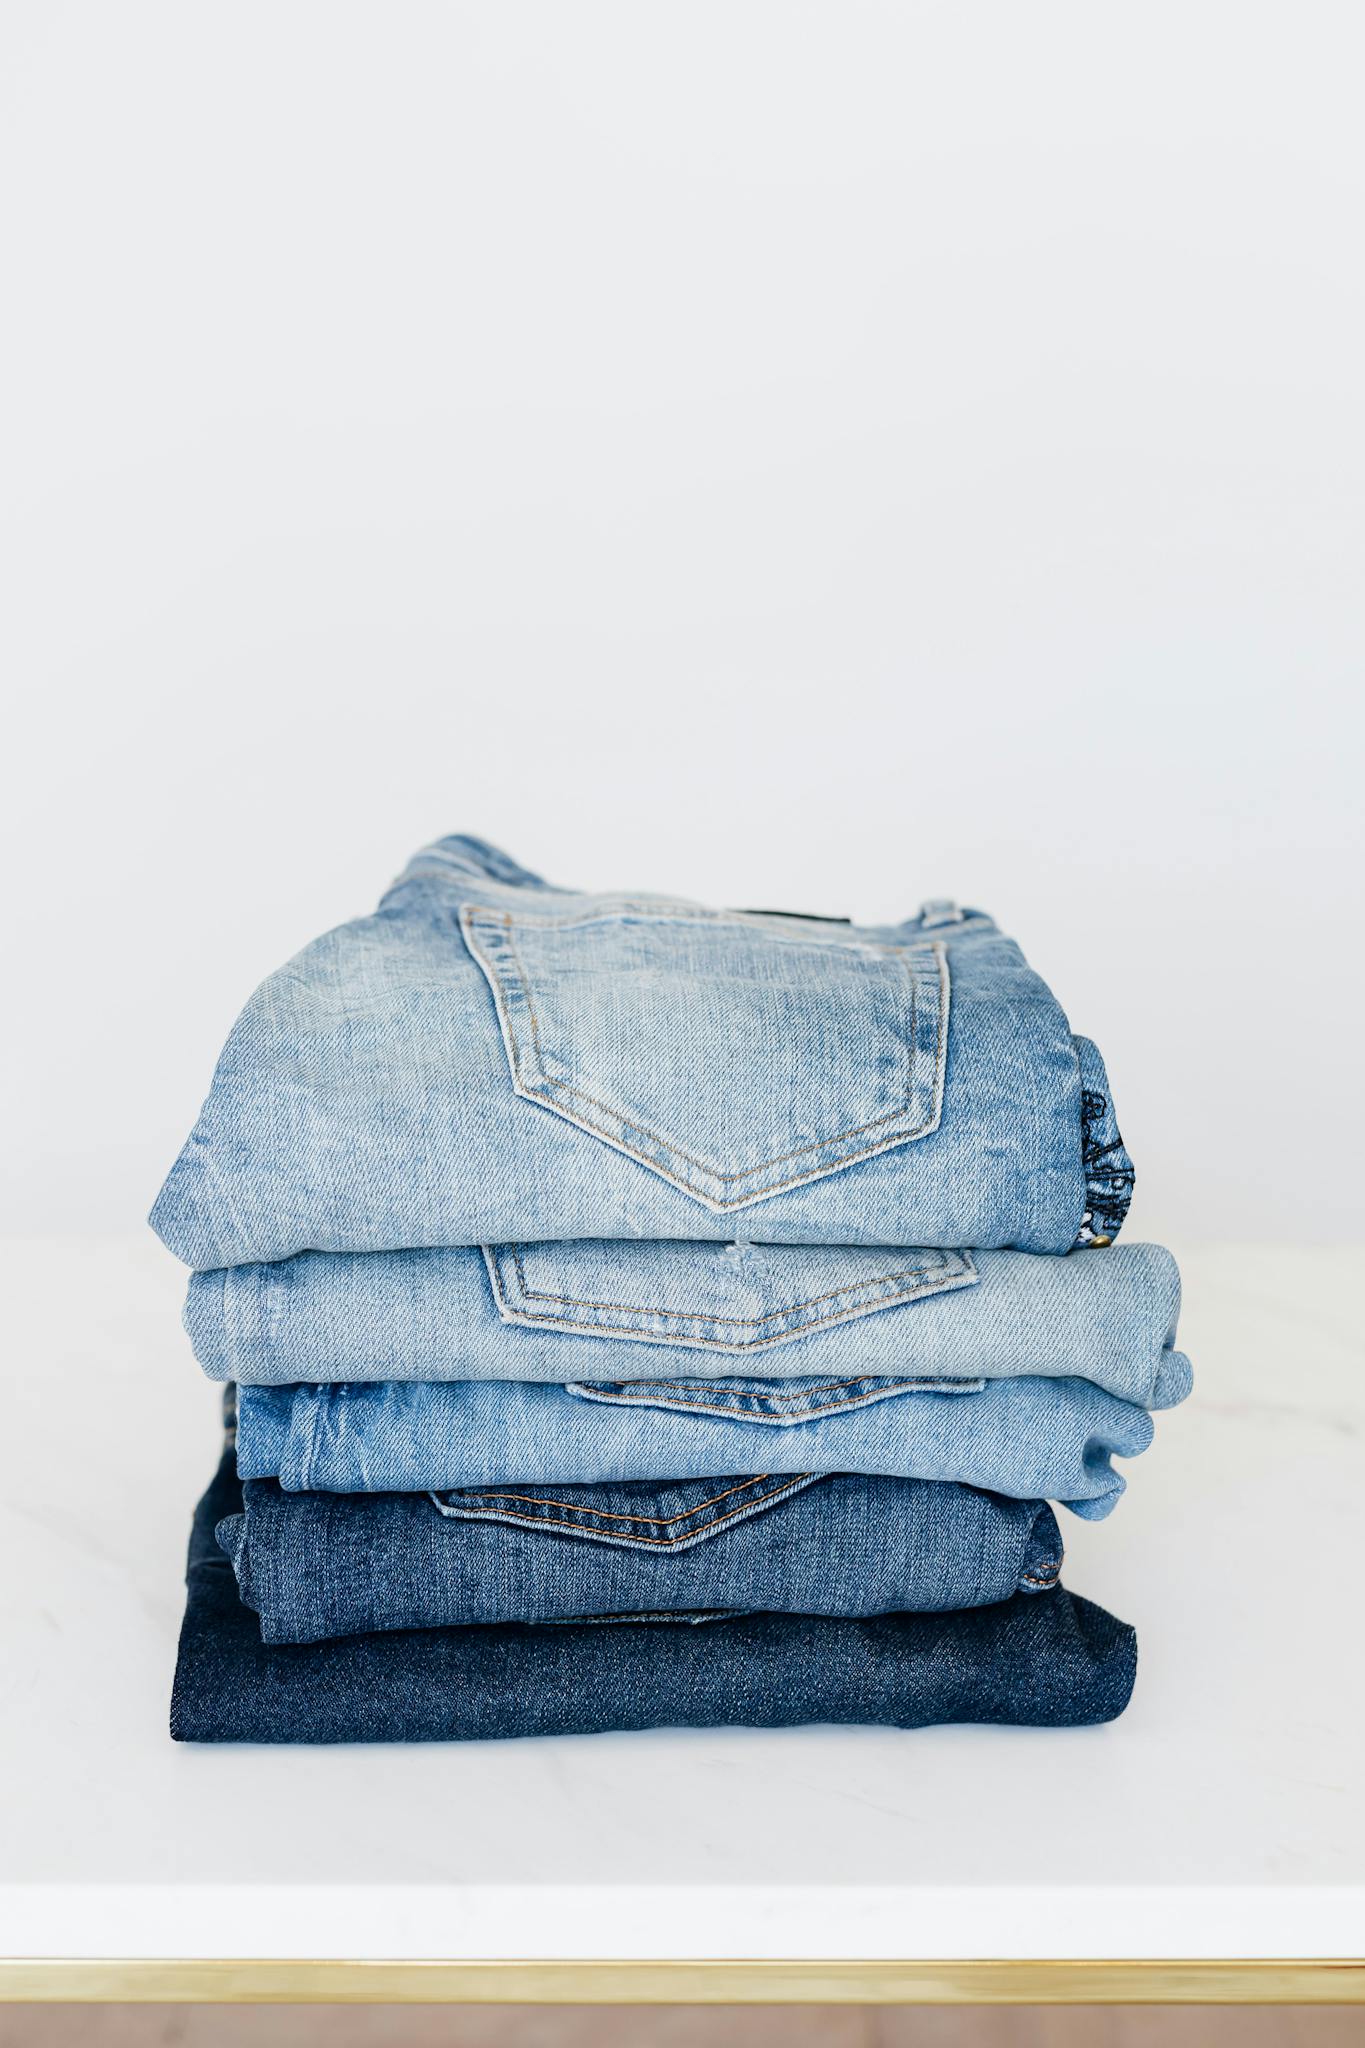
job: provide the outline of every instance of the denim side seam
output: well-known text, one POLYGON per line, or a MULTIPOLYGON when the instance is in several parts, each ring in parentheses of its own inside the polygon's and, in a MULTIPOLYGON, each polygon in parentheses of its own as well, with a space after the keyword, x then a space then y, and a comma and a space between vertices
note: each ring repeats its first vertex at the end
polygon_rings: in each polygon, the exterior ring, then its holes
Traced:
MULTIPOLYGON (((314 1490, 314 1473, 318 1436, 324 1404, 322 1397, 325 1389, 317 1385, 307 1387, 308 1407, 307 1443, 302 1447, 302 1486, 304 1490, 314 1490)), ((334 1391, 343 1409, 348 1389, 344 1383, 336 1386, 334 1391)))
MULTIPOLYGON (((240 1338, 239 1321, 235 1296, 234 1274, 240 1269, 225 1266, 222 1270, 221 1314, 222 1324, 222 1359, 228 1377, 232 1379, 239 1363, 246 1362, 249 1366, 254 1362, 249 1359, 241 1360, 239 1356, 240 1338)), ((187 1312, 191 1297, 187 1293, 187 1312)))

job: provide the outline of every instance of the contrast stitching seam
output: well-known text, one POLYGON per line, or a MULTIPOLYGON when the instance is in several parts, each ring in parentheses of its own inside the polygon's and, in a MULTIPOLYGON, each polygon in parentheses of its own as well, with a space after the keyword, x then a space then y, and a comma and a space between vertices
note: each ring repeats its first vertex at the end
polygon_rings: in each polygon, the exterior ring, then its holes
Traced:
MULTIPOLYGON (((706 1525, 707 1532, 719 1528, 729 1521, 791 1490, 796 1481, 811 1475, 788 1475, 779 1486, 740 1504, 706 1525)), ((598 1520, 609 1520, 635 1526, 642 1524, 664 1527, 693 1520, 709 1503, 704 1503, 686 1515, 674 1518, 660 1517, 630 1517, 597 1510, 577 1510, 598 1520)), ((557 1517, 508 1514, 508 1518, 535 1528, 554 1527, 584 1534, 586 1524, 557 1517)), ((666 1546, 702 1532, 682 1529, 677 1536, 632 1536, 634 1542, 666 1546)), ((528 1500, 529 1504, 566 1508, 565 1502, 539 1502, 524 1496, 492 1494, 478 1497, 493 1500, 528 1500)), ((728 1498, 727 1494, 716 1496, 717 1500, 728 1498)), ((730 1489, 731 1493, 744 1489, 730 1489)))
MULTIPOLYGON (((572 1504, 561 1500, 551 1500, 493 1489, 470 1489, 478 1499, 519 1501, 528 1505, 556 1507, 566 1511, 572 1504)), ((773 1475, 766 1473, 755 1475, 715 1496, 698 1504, 687 1515, 695 1515, 748 1487, 762 1483, 773 1475)), ((664 1526, 681 1517, 658 1517, 618 1515, 612 1511, 591 1509, 578 1511, 596 1514, 603 1518, 635 1522, 644 1522, 664 1526)))
MULTIPOLYGON (((547 929, 572 930, 616 921, 625 915, 656 923, 707 925, 733 924, 761 932, 770 930, 770 916, 787 916, 798 922, 826 925, 830 920, 802 918, 796 913, 749 913, 739 910, 717 910, 701 905, 664 899, 652 902, 621 896, 600 899, 604 907, 590 913, 565 916, 539 916, 518 906, 516 916, 519 924, 547 929)), ((859 946, 870 949, 895 943, 864 939, 850 943, 831 937, 824 941, 815 933, 801 933, 800 942, 808 945, 827 944, 830 951, 847 951, 859 946)), ((488 917, 503 918, 511 914, 492 905, 470 903, 466 907, 488 917)), ((479 878, 496 882, 496 877, 485 874, 479 878)))
MULTIPOLYGON (((732 909, 712 910, 703 905, 662 901, 647 902, 618 897, 608 899, 616 908, 563 917, 538 917, 518 907, 520 923, 565 930, 610 922, 624 915, 637 916, 658 923, 735 924, 761 931, 773 931, 773 919, 782 921, 773 936, 787 937, 781 926, 786 923, 827 925, 845 921, 777 911, 757 912, 732 909)), ((391 888, 411 879, 474 880, 524 894, 526 880, 511 880, 483 868, 465 867, 443 860, 426 864, 422 855, 415 856, 391 888)), ((987 913, 959 911, 960 923, 953 919, 955 938, 967 933, 997 932, 995 922, 987 913)), ((901 921, 900 928, 916 925, 921 934, 937 928, 917 915, 901 921)), ((558 895, 580 893, 547 884, 540 878, 532 878, 533 884, 558 895)), ((461 904, 491 917, 503 914, 489 905, 467 903, 461 904)), ((819 935, 805 931, 797 935, 806 944, 819 943, 819 935)), ((832 949, 843 946, 841 939, 829 939, 832 949)), ((888 941, 858 941, 868 945, 895 943, 888 941)))
MULTIPOLYGON (((666 1547, 673 1547, 681 1542, 714 1532, 731 1520, 751 1512, 753 1508, 774 1497, 770 1495, 751 1503, 744 1504, 707 1524, 700 1530, 681 1531, 678 1536, 648 1536, 632 1534, 625 1538, 633 1544, 666 1547)), ((583 1524, 565 1521, 555 1517, 520 1515, 504 1510, 505 1519, 529 1528, 564 1529, 572 1533, 599 1534, 583 1524)))
POLYGON ((497 1248, 483 1247, 496 1300, 509 1319, 522 1326, 554 1329, 558 1332, 637 1339, 680 1348, 709 1349, 740 1357, 798 1339, 858 1316, 916 1299, 928 1292, 956 1291, 977 1281, 976 1267, 937 1281, 932 1289, 909 1289, 874 1303, 852 1304, 837 1313, 765 1336, 729 1341, 719 1337, 710 1339, 671 1332, 652 1332, 636 1326, 621 1326, 513 1307, 505 1292, 492 1255, 497 1248))
MULTIPOLYGON (((864 1385, 871 1376, 863 1373, 841 1382, 812 1384, 790 1392, 754 1394, 738 1390, 708 1389, 714 1400, 715 1394, 727 1391, 735 1392, 742 1398, 758 1398, 771 1403, 795 1403, 815 1394, 843 1392, 846 1388, 864 1385)), ((614 1383, 621 1385, 632 1385, 646 1391, 658 1392, 687 1391, 699 1392, 696 1382, 687 1380, 648 1379, 634 1382, 614 1383)), ((915 1384, 913 1380, 896 1377, 894 1385, 915 1384)))
MULTIPOLYGON (((714 1180, 729 1182, 752 1180, 771 1165, 780 1165, 789 1159, 801 1159, 810 1153, 826 1153, 847 1139, 855 1139, 867 1130, 876 1130, 880 1125, 906 1118, 911 1110, 910 1094, 897 1110, 888 1110, 887 1116, 876 1116, 864 1124, 854 1124, 845 1130, 840 1130, 828 1139, 821 1139, 817 1145, 802 1145, 789 1153, 778 1153, 774 1159, 764 1159, 736 1174, 724 1174, 705 1159, 696 1159, 689 1153, 645 1124, 637 1124, 613 1108, 611 1102, 600 1102, 597 1096, 591 1096, 569 1081, 555 1081, 551 1075, 541 1075, 540 1090, 552 1090, 564 1096, 573 1096, 576 1102, 590 1102, 628 1130, 639 1130, 639 1135, 651 1140, 671 1157, 683 1159, 714 1180)), ((935 1049, 935 1084, 933 1088, 933 1107, 930 1114, 917 1124, 909 1124, 899 1137, 918 1137, 932 1128, 941 1105, 937 1097, 945 1052, 945 1028, 948 1024, 948 1008, 939 998, 939 1027, 935 1049)), ((870 1159, 874 1153, 898 1142, 894 1136, 839 1160, 839 1165, 853 1165, 862 1159, 870 1159)), ((803 1180, 810 1180, 810 1174, 797 1174, 788 1180, 781 1180, 762 1190, 763 1194, 782 1194, 783 1188, 798 1188, 803 1180)), ((917 1008, 915 971, 911 970, 911 1027, 917 1025, 917 1008)), ((641 1159, 646 1166, 654 1163, 622 1139, 615 1139, 633 1159, 641 1159)), ((599 1137, 610 1139, 615 1135, 585 1116, 582 1123, 590 1130, 595 1130, 599 1137)), ((522 974, 522 989, 534 1019, 534 1008, 528 987, 522 974)), ((939 992, 943 986, 943 966, 939 945, 932 949, 939 957, 939 992)), ((915 1045, 911 1039, 908 1073, 912 1073, 915 1062, 915 1045)), ((529 1094, 536 1095, 536 1087, 532 1086, 529 1094)), ((906 948, 887 948, 898 952, 906 948)), ((512 1021, 507 1027, 512 1028, 512 1021)))
POLYGON ((760 1316, 744 1317, 716 1314, 706 1310, 683 1310, 570 1296, 534 1289, 529 1285, 518 1245, 504 1247, 514 1262, 521 1291, 527 1300, 559 1302, 569 1306, 607 1310, 628 1314, 648 1314, 676 1320, 697 1321, 753 1327, 858 1292, 906 1279, 914 1286, 929 1285, 941 1275, 947 1263, 942 1254, 938 1255, 942 1263, 932 1271, 906 1269, 846 1285, 805 1300, 774 1308, 760 1316))
MULTIPOLYGON (((716 1181, 733 1183, 750 1179, 776 1165, 824 1151, 848 1139, 904 1118, 909 1111, 916 1049, 918 979, 913 966, 904 959, 908 948, 889 946, 878 949, 885 954, 899 954, 911 980, 911 1026, 906 1098, 897 1109, 880 1117, 738 1171, 724 1171, 686 1152, 669 1138, 629 1118, 607 1102, 542 1072, 537 1082, 526 1082, 514 1024, 504 1002, 502 1007, 517 1077, 532 1095, 549 1089, 593 1105, 625 1129, 636 1133, 716 1181)), ((543 1063, 538 1017, 525 968, 514 942, 512 914, 467 906, 471 912, 496 918, 505 928, 507 945, 514 962, 531 1023, 532 1036, 538 1063, 543 1063)), ((935 1065, 935 1097, 943 1057, 947 1019, 943 1000, 944 962, 941 942, 934 942, 926 949, 934 953, 940 994, 935 1065)), ((584 1125, 601 1136, 614 1139, 632 1156, 652 1164, 635 1148, 585 1117, 584 1125)), ((478 959, 498 985, 503 981, 497 964, 484 950, 475 948, 478 959)), ((771 1194, 800 1183, 800 1174, 764 1190, 771 1194)), ((876 1152, 875 1145, 840 1162, 843 1166, 876 1152)), ((912 1135, 931 1127, 928 1119, 905 1134, 912 1135)))
POLYGON ((807 1323, 794 1330, 777 1332, 769 1336, 732 1341, 693 1338, 669 1332, 655 1335, 634 1327, 578 1321, 569 1316, 513 1311, 514 1320, 525 1326, 551 1328, 558 1332, 600 1336, 633 1338, 692 1349, 710 1349, 726 1355, 741 1356, 797 1339, 840 1323, 872 1309, 896 1305, 915 1298, 913 1294, 889 1296, 884 1302, 864 1307, 855 1305, 840 1313, 807 1323))
POLYGON ((723 1170, 690 1154, 672 1140, 625 1116, 609 1104, 569 1083, 544 1075, 539 1085, 600 1109, 622 1126, 650 1140, 668 1153, 715 1180, 732 1183, 748 1180, 776 1165, 824 1151, 848 1139, 904 1118, 909 1107, 908 1098, 894 1111, 811 1144, 757 1163, 749 1168, 732 1171, 723 1170))
MULTIPOLYGON (((590 1382, 578 1382, 574 1386, 592 1390, 578 1397, 596 1400, 606 1405, 643 1405, 710 1414, 720 1419, 763 1422, 772 1411, 723 1405, 716 1398, 687 1400, 680 1395, 670 1393, 662 1402, 657 1392, 642 1395, 621 1393, 606 1395, 598 1392, 590 1382)), ((854 1407, 900 1396, 911 1391, 943 1391, 944 1383, 938 1380, 905 1380, 890 1388, 876 1388, 867 1393, 812 1407, 797 1419, 807 1421, 829 1414, 846 1412, 854 1407)), ((979 1391, 979 1382, 964 1382, 973 1391, 979 1391)), ((756 1397, 772 1401, 780 1397, 756 1397)))

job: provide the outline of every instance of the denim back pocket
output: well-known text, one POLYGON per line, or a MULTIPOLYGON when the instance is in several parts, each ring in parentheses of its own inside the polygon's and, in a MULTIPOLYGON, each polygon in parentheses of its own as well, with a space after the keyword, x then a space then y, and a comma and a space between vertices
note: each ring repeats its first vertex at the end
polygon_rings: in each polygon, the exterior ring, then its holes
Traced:
POLYGON ((965 1395, 983 1392, 986 1380, 865 1375, 826 1381, 792 1378, 727 1378, 707 1380, 642 1380, 567 1384, 565 1391, 581 1399, 619 1406, 640 1407, 740 1421, 773 1427, 786 1427, 822 1419, 914 1393, 965 1395))
POLYGON ((739 1355, 761 1351, 843 1322, 977 1284, 979 1275, 969 1252, 906 1248, 794 1246, 648 1241, 624 1244, 593 1240, 483 1247, 495 1303, 503 1320, 523 1327, 609 1337, 739 1355))
POLYGON ((735 1210, 930 1133, 940 1120, 950 1003, 947 956, 941 943, 886 944, 835 936, 800 919, 713 911, 687 904, 613 899, 558 917, 465 904, 460 917, 466 944, 493 991, 514 1090, 644 1165, 713 1211, 735 1210))
POLYGON ((453 1489, 429 1495, 439 1512, 448 1518, 497 1522, 536 1531, 653 1552, 688 1550, 739 1522, 770 1510, 827 1475, 813 1473, 738 1477, 673 1482, 633 1481, 580 1485, 453 1489))

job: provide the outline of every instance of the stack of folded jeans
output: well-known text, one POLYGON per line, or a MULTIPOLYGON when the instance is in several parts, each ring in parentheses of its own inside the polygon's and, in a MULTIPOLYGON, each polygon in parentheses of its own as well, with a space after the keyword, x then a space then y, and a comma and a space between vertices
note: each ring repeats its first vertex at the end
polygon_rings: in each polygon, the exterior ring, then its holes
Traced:
POLYGON ((1113 1247, 1134 1181, 1099 1056, 988 916, 940 902, 889 928, 779 911, 721 911, 658 896, 584 895, 547 885, 480 841, 451 836, 422 851, 372 915, 319 939, 261 987, 231 1033, 202 1113, 156 1204, 153 1225, 193 1271, 185 1320, 199 1361, 229 1388, 230 1445, 195 1519, 171 1730, 183 1740, 425 1740, 684 1725, 976 1721, 1070 1726, 1109 1720, 1127 1704, 1136 1664, 1132 1629, 1058 1585, 1062 1548, 1050 1500, 1092 1519, 1108 1514, 1124 1485, 1112 1462, 1148 1446, 1152 1411, 1184 1398, 1191 1374, 1174 1341, 1180 1283, 1170 1254, 1155 1246, 1113 1247))

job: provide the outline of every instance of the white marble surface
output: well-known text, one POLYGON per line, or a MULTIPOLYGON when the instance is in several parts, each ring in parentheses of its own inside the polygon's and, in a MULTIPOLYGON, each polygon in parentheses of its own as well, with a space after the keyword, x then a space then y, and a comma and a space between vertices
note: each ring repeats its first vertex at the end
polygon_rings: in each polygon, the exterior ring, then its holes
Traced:
POLYGON ((218 1454, 217 1391, 200 1378, 178 1324, 183 1275, 149 1236, 119 1241, 8 1240, 0 1249, 8 1332, 0 1373, 0 1953, 447 1954, 1365 1954, 1365 1359, 1358 1317, 1361 1257, 1339 1251, 1261 1247, 1188 1253, 1182 1339, 1196 1366, 1194 1398, 1163 1417, 1113 1517, 1095 1526, 1064 1516, 1069 1583, 1137 1624, 1141 1662, 1133 1706, 1112 1728, 1064 1733, 983 1729, 661 1733, 403 1749, 183 1749, 165 1733, 189 1514, 218 1454))

